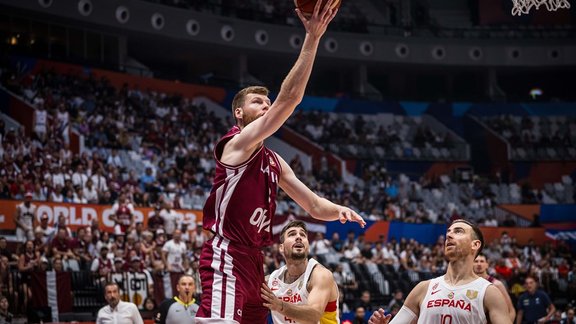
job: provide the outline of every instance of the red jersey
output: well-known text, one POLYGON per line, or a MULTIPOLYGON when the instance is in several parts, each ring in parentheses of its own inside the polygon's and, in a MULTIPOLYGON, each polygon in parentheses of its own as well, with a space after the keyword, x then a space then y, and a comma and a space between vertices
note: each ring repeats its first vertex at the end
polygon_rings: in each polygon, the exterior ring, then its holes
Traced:
POLYGON ((279 178, 282 170, 276 153, 264 146, 257 149, 247 161, 237 166, 231 166, 224 164, 220 160, 225 144, 234 136, 240 133, 240 127, 234 126, 217 144, 214 150, 214 155, 216 162, 216 167, 214 181, 212 189, 204 207, 203 227, 222 237, 226 238, 233 242, 252 247, 261 247, 273 244, 272 230, 276 204, 276 197, 279 178))

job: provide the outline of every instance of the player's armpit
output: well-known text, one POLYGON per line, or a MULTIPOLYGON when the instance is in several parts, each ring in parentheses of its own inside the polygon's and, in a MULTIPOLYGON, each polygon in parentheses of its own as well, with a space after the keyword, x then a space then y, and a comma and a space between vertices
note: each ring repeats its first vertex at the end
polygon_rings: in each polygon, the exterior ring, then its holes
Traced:
POLYGON ((421 282, 416 285, 408 295, 403 305, 407 307, 415 314, 416 318, 420 312, 420 305, 423 300, 428 288, 430 280, 426 280, 421 282))

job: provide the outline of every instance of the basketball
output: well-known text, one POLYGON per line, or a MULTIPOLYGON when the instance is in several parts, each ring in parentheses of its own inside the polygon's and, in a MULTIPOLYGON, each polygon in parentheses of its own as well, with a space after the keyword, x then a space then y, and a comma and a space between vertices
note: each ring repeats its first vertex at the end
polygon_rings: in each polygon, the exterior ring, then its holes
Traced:
MULTIPOLYGON (((322 9, 326 3, 330 2, 330 0, 294 0, 295 5, 303 14, 303 15, 308 17, 311 16, 314 10, 315 6, 318 1, 322 1, 322 9)), ((334 3, 333 8, 339 8, 341 4, 341 0, 338 0, 334 3)))

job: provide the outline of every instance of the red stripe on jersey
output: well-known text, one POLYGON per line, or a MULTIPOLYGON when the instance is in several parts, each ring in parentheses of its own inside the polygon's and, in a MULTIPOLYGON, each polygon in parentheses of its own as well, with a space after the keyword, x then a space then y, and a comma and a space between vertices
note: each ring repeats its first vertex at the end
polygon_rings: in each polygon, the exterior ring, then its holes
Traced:
POLYGON ((327 312, 333 312, 337 310, 337 300, 332 301, 328 302, 324 311, 327 312))

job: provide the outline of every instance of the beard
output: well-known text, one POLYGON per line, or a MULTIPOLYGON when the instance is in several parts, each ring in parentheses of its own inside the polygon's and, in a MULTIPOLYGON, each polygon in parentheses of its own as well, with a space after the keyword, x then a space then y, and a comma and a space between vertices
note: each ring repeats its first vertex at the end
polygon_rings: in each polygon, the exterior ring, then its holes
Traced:
POLYGON ((445 259, 449 261, 454 260, 460 259, 465 257, 471 253, 471 251, 467 251, 464 249, 460 247, 456 246, 454 246, 454 248, 449 251, 445 251, 444 256, 445 254, 445 259))
POLYGON ((261 117, 262 116, 256 115, 244 115, 242 119, 242 123, 243 127, 245 127, 254 121, 261 117))
POLYGON ((295 252, 291 251, 290 253, 286 255, 286 259, 289 259, 295 261, 299 261, 307 259, 308 255, 307 251, 299 252, 295 252))

